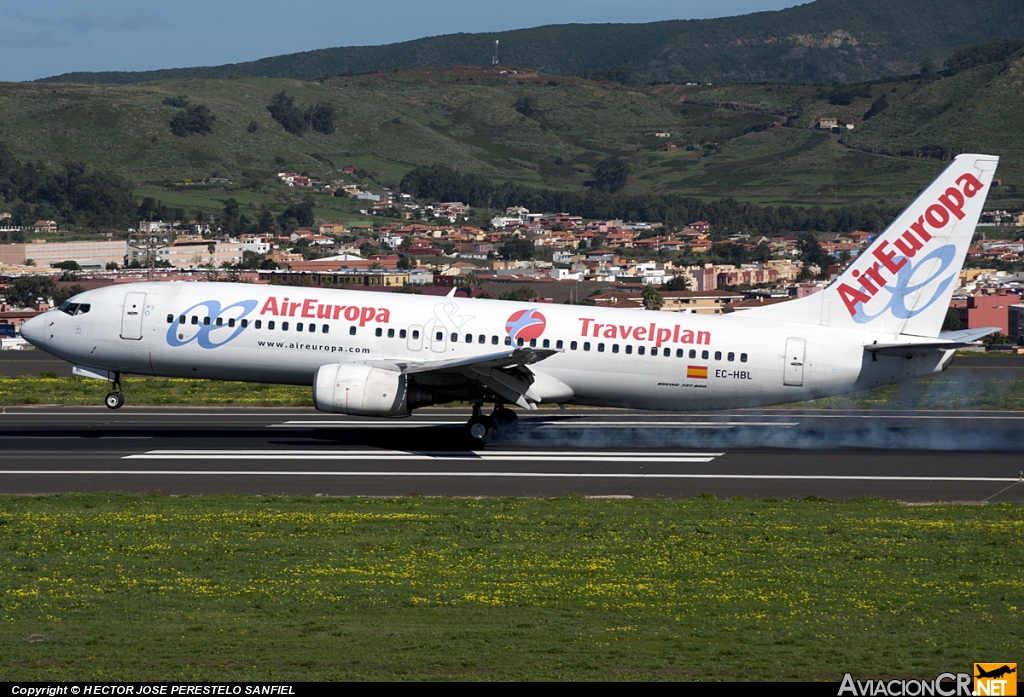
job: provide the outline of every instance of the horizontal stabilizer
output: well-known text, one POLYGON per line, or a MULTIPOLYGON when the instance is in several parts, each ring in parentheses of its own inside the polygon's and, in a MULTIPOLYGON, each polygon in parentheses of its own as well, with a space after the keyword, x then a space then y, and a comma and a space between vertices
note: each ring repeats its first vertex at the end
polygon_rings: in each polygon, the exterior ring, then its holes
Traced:
POLYGON ((866 351, 879 355, 892 356, 910 358, 921 355, 941 352, 974 346, 975 340, 1001 330, 997 327, 980 328, 941 333, 938 339, 928 340, 919 339, 893 343, 875 343, 864 347, 866 351))

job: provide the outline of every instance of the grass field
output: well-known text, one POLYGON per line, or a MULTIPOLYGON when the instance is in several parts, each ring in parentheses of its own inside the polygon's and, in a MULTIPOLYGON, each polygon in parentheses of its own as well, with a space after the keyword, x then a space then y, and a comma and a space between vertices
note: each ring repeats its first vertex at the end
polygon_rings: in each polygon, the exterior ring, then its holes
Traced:
MULTIPOLYGON (((875 409, 1024 410, 1024 381, 995 379, 983 380, 939 375, 935 377, 886 387, 872 393, 825 398, 810 402, 790 404, 786 407, 875 409)), ((200 380, 156 378, 130 378, 123 381, 123 390, 128 404, 139 405, 250 406, 312 406, 311 387, 200 380)), ((0 405, 62 404, 67 405, 98 405, 110 388, 109 383, 81 378, 31 377, 0 377, 0 405)))
POLYGON ((460 500, 414 497, 394 500, 299 498, 64 495, 0 499, 0 672, 6 680, 652 679, 763 679, 838 680, 846 671, 858 676, 933 677, 941 671, 966 672, 976 660, 1017 660, 1024 637, 1024 587, 1018 563, 1024 553, 1024 509, 1014 505, 910 507, 872 499, 851 502, 674 500, 460 500))

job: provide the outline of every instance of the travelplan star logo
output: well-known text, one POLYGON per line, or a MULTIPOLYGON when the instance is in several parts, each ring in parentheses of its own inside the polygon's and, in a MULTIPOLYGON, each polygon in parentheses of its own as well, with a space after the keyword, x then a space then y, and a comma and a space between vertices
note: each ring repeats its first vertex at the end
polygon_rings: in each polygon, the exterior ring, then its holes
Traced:
POLYGON ((520 340, 527 341, 539 338, 546 328, 546 319, 537 309, 528 309, 519 311, 510 316, 506 322, 505 328, 510 338, 516 343, 520 340))

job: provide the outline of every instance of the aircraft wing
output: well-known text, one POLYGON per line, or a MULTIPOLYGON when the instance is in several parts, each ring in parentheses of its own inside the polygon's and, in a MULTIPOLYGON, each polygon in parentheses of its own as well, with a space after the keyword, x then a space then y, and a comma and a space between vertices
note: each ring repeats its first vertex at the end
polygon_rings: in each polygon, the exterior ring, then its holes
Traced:
POLYGON ((939 338, 929 339, 918 337, 907 337, 907 341, 891 343, 878 343, 867 345, 863 348, 869 352, 878 355, 893 356, 910 358, 914 356, 964 348, 974 345, 974 341, 1000 330, 997 326, 940 333, 939 338))
POLYGON ((536 374, 527 367, 556 354, 557 349, 513 348, 501 352, 475 357, 429 361, 368 361, 370 365, 409 374, 437 373, 461 376, 479 382, 508 401, 526 409, 535 409, 538 402, 566 401, 573 397, 572 389, 550 376, 536 374))

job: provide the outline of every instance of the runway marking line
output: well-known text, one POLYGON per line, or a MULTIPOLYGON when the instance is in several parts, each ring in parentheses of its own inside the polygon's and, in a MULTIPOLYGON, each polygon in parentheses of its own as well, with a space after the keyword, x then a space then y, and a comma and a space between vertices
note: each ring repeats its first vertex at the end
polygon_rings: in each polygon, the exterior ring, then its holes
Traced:
POLYGON ((333 460, 448 461, 578 462, 680 463, 707 463, 725 454, 720 452, 653 453, 641 456, 634 452, 608 452, 520 451, 431 451, 420 452, 375 450, 316 451, 306 450, 244 450, 234 451, 212 450, 155 450, 126 456, 121 459, 196 460, 333 460))
MULTIPOLYGON (((766 426, 788 428, 798 426, 799 422, 736 422, 714 421, 579 421, 552 422, 521 420, 520 425, 530 428, 566 429, 575 428, 596 428, 629 426, 639 428, 659 428, 663 427, 682 428, 734 429, 738 426, 766 426)), ((408 428, 426 426, 451 425, 455 426, 463 424, 461 420, 437 421, 416 420, 397 423, 389 423, 377 421, 291 421, 279 424, 268 424, 266 428, 408 428)))
POLYGON ((0 470, 0 475, 117 475, 182 476, 235 476, 382 477, 513 478, 625 479, 764 480, 875 481, 942 482, 1016 482, 1017 478, 973 477, 858 476, 854 475, 774 475, 710 474, 636 473, 558 473, 536 472, 473 471, 465 472, 433 471, 428 472, 362 471, 282 471, 200 470, 0 470))

